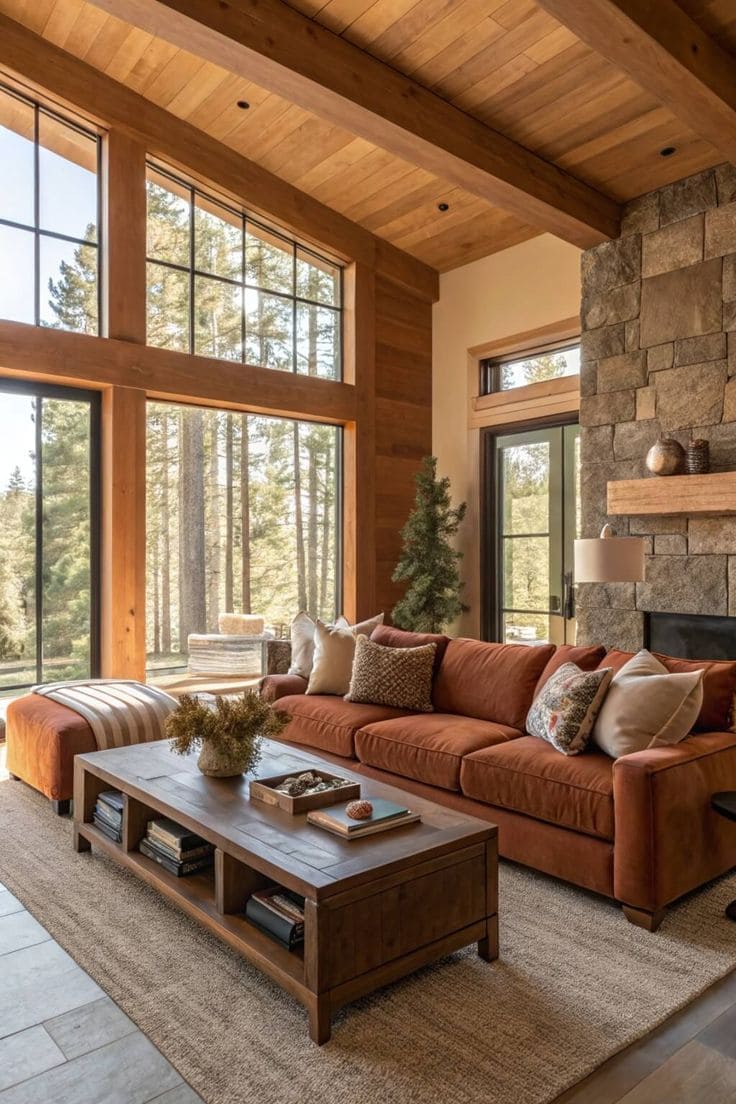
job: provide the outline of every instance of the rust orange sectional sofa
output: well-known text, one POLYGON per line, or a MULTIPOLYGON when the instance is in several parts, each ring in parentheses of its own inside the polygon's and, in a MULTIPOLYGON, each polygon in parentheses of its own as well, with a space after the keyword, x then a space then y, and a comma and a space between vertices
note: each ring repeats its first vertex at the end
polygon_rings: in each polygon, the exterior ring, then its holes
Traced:
POLYGON ((306 680, 293 676, 267 676, 260 692, 291 718, 282 739, 310 748, 363 774, 498 824, 500 855, 619 901, 630 920, 654 931, 670 902, 736 866, 736 826, 710 811, 712 793, 736 788, 736 734, 729 730, 736 680, 736 662, 694 662, 659 656, 671 671, 705 667, 703 705, 694 734, 679 745, 648 750, 614 760, 596 749, 571 758, 524 732, 525 719, 535 691, 561 663, 572 660, 588 670, 605 664, 619 669, 631 654, 599 648, 507 645, 406 633, 381 625, 372 638, 388 646, 410 646, 433 640, 439 645, 433 691, 434 713, 420 715, 379 706, 350 703, 338 697, 305 694, 306 680))

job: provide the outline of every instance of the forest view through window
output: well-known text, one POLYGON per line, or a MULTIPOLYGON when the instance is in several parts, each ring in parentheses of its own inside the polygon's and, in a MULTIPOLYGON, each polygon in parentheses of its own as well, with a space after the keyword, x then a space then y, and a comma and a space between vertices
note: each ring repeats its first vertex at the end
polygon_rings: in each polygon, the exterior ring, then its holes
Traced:
POLYGON ((25 688, 34 683, 95 676, 98 672, 97 594, 98 590, 98 480, 99 396, 88 392, 0 380, 0 630, 0 694, 25 688))
POLYGON ((341 377, 341 268, 331 261, 158 168, 149 165, 147 180, 147 343, 215 358, 332 379, 341 377))
POLYGON ((91 334, 99 333, 100 282, 99 277, 99 207, 98 184, 100 143, 97 135, 0 85, 0 318, 31 324, 91 334))
POLYGON ((197 407, 149 402, 147 417, 147 645, 149 670, 158 672, 178 670, 186 665, 188 634, 217 632, 220 612, 258 613, 277 634, 301 608, 328 620, 338 612, 340 593, 340 430, 335 426, 197 407))

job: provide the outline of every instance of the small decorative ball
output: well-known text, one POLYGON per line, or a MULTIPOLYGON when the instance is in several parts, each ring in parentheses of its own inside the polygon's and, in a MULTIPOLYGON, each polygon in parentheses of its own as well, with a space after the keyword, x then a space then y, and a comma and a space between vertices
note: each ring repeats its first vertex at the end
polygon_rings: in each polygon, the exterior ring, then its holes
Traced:
POLYGON ((364 820, 371 817, 373 810, 372 804, 366 800, 356 800, 349 802, 346 808, 346 813, 349 818, 356 820, 364 820))

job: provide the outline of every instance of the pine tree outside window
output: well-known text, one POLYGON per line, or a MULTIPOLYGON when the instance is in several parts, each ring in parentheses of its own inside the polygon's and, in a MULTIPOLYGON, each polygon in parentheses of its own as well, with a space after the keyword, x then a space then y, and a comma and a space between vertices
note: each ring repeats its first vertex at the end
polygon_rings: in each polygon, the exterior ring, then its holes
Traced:
POLYGON ((99 333, 100 305, 100 212, 99 189, 100 137, 75 121, 50 110, 4 85, 0 85, 0 222, 0 318, 95 335, 99 333))
POLYGON ((342 378, 342 269, 334 262, 302 246, 284 234, 219 201, 151 163, 147 176, 148 211, 147 226, 147 343, 210 357, 330 379, 342 378))
POLYGON ((233 610, 264 615, 268 625, 278 632, 286 628, 299 609, 331 622, 341 610, 341 568, 342 430, 332 425, 188 405, 149 401, 147 411, 147 657, 149 674, 164 675, 186 668, 189 633, 217 632, 219 614, 233 610))

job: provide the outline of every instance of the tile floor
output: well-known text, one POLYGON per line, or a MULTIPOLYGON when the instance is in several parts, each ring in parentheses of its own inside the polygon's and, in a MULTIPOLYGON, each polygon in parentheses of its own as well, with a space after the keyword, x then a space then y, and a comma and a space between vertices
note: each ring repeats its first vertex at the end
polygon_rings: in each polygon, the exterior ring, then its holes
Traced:
POLYGON ((201 1104, 201 1099, 135 1025, 53 939, 4 886, 0 885, 0 1104, 201 1104))

